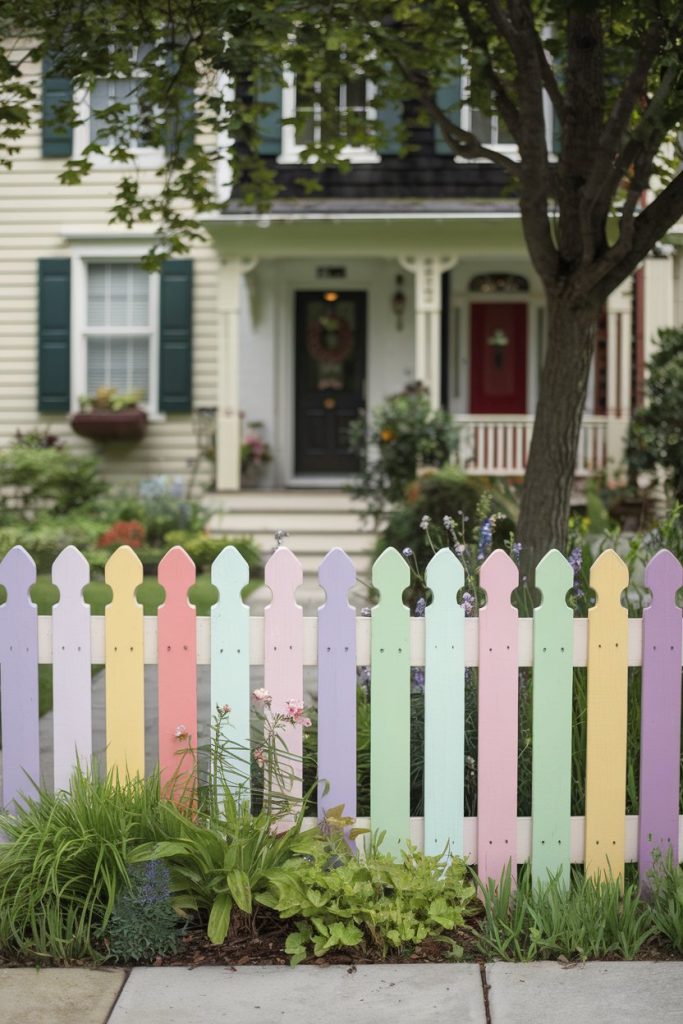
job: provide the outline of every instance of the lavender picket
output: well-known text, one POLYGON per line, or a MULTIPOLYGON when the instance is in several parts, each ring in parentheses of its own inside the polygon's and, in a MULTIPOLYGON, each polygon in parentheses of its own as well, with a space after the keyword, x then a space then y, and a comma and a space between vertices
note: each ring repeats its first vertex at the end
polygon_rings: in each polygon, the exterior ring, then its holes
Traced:
POLYGON ((571 774, 573 658, 573 610, 567 605, 566 596, 573 582, 573 572, 568 562, 558 550, 547 553, 536 569, 536 584, 542 593, 542 602, 534 611, 533 656, 533 693, 532 832, 532 875, 534 883, 548 881, 548 875, 560 872, 565 885, 570 880, 571 774))
POLYGON ((22 546, 14 546, 0 563, 0 584, 6 588, 7 600, 0 608, 0 680, 2 687, 3 806, 9 810, 14 802, 19 802, 20 795, 31 790, 31 781, 38 783, 40 779, 40 757, 38 711, 38 625, 37 608, 30 599, 29 590, 36 580, 36 568, 33 560, 22 546))
POLYGON ((356 582, 355 568, 350 558, 338 547, 328 553, 320 566, 318 577, 327 598, 318 613, 318 814, 322 820, 327 809, 343 805, 345 815, 354 817, 356 813, 356 631, 355 611, 348 602, 348 591, 356 582))
POLYGON ((396 854, 405 844, 410 835, 410 622, 409 609, 403 604, 402 593, 410 584, 410 571, 404 558, 392 547, 383 552, 374 564, 372 572, 372 584, 380 593, 379 603, 372 610, 371 675, 371 828, 385 832, 384 852, 396 854))
POLYGON ((658 850, 664 859, 670 850, 673 862, 678 864, 679 848, 679 781, 681 746, 681 665, 682 611, 676 604, 676 593, 683 585, 683 567, 670 551, 662 550, 655 555, 645 569, 645 583, 652 593, 652 603, 643 610, 643 642, 641 708, 641 741, 639 831, 639 865, 641 889, 648 890, 648 874, 652 869, 654 852, 658 850))
POLYGON ((464 844, 463 831, 464 801, 464 611, 457 601, 457 595, 464 585, 464 572, 461 564, 449 549, 441 549, 431 559, 426 570, 426 582, 433 595, 432 602, 425 611, 424 795, 424 851, 431 855, 439 855, 447 848, 451 856, 462 856, 464 844))
MULTIPOLYGON (((303 610, 296 600, 296 589, 303 583, 303 571, 299 561, 287 547, 279 547, 265 565, 265 582, 272 592, 272 601, 264 610, 264 685, 272 697, 272 714, 282 715, 286 713, 288 701, 303 702, 303 610)), ((300 801, 302 794, 301 772, 302 756, 302 729, 300 723, 284 726, 281 736, 290 757, 281 757, 283 770, 289 775, 273 785, 274 792, 300 801)))
POLYGON ((220 552, 211 567, 211 580, 219 592, 219 600, 211 609, 211 665, 210 669, 211 713, 215 713, 217 708, 230 707, 229 717, 223 720, 222 734, 234 754, 226 768, 225 779, 215 781, 227 785, 236 799, 250 803, 250 665, 249 610, 240 594, 249 581, 249 566, 235 546, 227 546, 220 552))
POLYGON ((52 582, 60 590, 59 602, 52 608, 53 713, 54 791, 67 788, 76 763, 87 770, 92 754, 92 710, 90 608, 83 599, 83 589, 90 581, 90 570, 88 561, 74 546, 63 549, 52 565, 52 582))
POLYGON ((486 605, 480 610, 479 623, 478 816, 477 860, 479 877, 485 882, 490 878, 498 879, 510 861, 513 878, 516 874, 518 699, 518 612, 510 603, 511 592, 518 586, 518 568, 504 550, 496 550, 483 563, 479 580, 487 596, 486 605))

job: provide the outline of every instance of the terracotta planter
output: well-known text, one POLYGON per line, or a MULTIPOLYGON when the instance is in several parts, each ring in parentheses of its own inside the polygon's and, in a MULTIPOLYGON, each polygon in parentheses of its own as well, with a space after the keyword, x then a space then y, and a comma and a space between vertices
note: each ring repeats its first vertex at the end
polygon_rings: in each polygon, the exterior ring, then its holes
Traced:
POLYGON ((99 441, 132 441, 139 440, 144 436, 147 426, 147 417, 145 412, 138 408, 128 408, 116 412, 109 410, 97 410, 75 413, 71 418, 72 429, 78 434, 99 441))

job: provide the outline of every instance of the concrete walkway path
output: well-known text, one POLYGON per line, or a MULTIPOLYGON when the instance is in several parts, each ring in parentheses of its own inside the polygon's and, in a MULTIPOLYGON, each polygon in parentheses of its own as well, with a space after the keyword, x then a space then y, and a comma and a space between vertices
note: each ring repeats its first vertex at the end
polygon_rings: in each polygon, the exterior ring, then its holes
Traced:
POLYGON ((644 1019, 657 1024, 680 1024, 683 1001, 683 963, 640 963, 538 964, 491 964, 482 969, 476 965, 423 964, 347 967, 262 967, 136 968, 129 972, 117 969, 0 969, 0 1024, 238 1024, 333 1024, 350 1020, 357 1024, 597 1024, 640 1024, 644 1019))

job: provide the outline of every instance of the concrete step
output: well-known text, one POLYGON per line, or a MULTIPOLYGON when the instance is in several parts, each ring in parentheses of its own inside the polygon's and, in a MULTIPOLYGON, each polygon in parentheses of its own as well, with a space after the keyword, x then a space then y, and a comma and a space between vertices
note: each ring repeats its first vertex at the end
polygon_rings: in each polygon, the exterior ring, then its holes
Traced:
POLYGON ((370 521, 363 522, 354 512, 314 512, 307 509, 299 510, 253 511, 249 510, 219 511, 213 513, 210 520, 210 533, 223 532, 233 534, 246 531, 250 533, 264 532, 272 535, 276 529, 285 529, 292 533, 313 533, 329 535, 345 533, 363 534, 373 537, 374 533, 370 521))
MULTIPOLYGON (((319 553, 326 554, 332 547, 340 547, 350 555, 355 554, 370 554, 374 551, 375 543, 375 535, 348 533, 315 534, 290 530, 282 542, 292 549, 296 554, 307 553, 319 553)), ((264 550, 268 550, 276 545, 273 532, 249 531, 239 531, 249 534, 257 545, 264 550)))
POLYGON ((294 488, 285 490, 244 490, 239 492, 221 493, 215 492, 204 495, 202 500, 204 504, 218 512, 245 511, 297 511, 328 512, 353 511, 360 514, 364 506, 343 490, 311 489, 301 489, 294 488))

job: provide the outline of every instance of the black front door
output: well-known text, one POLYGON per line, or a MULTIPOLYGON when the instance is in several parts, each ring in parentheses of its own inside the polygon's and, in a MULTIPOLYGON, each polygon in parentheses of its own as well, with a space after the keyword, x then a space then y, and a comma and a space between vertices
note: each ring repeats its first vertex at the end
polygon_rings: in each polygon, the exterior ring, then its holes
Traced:
POLYGON ((356 460, 348 450, 347 431, 349 423, 356 418, 364 405, 366 292, 297 292, 296 297, 296 394, 296 448, 295 468, 297 473, 335 474, 353 472, 357 467, 356 460))

